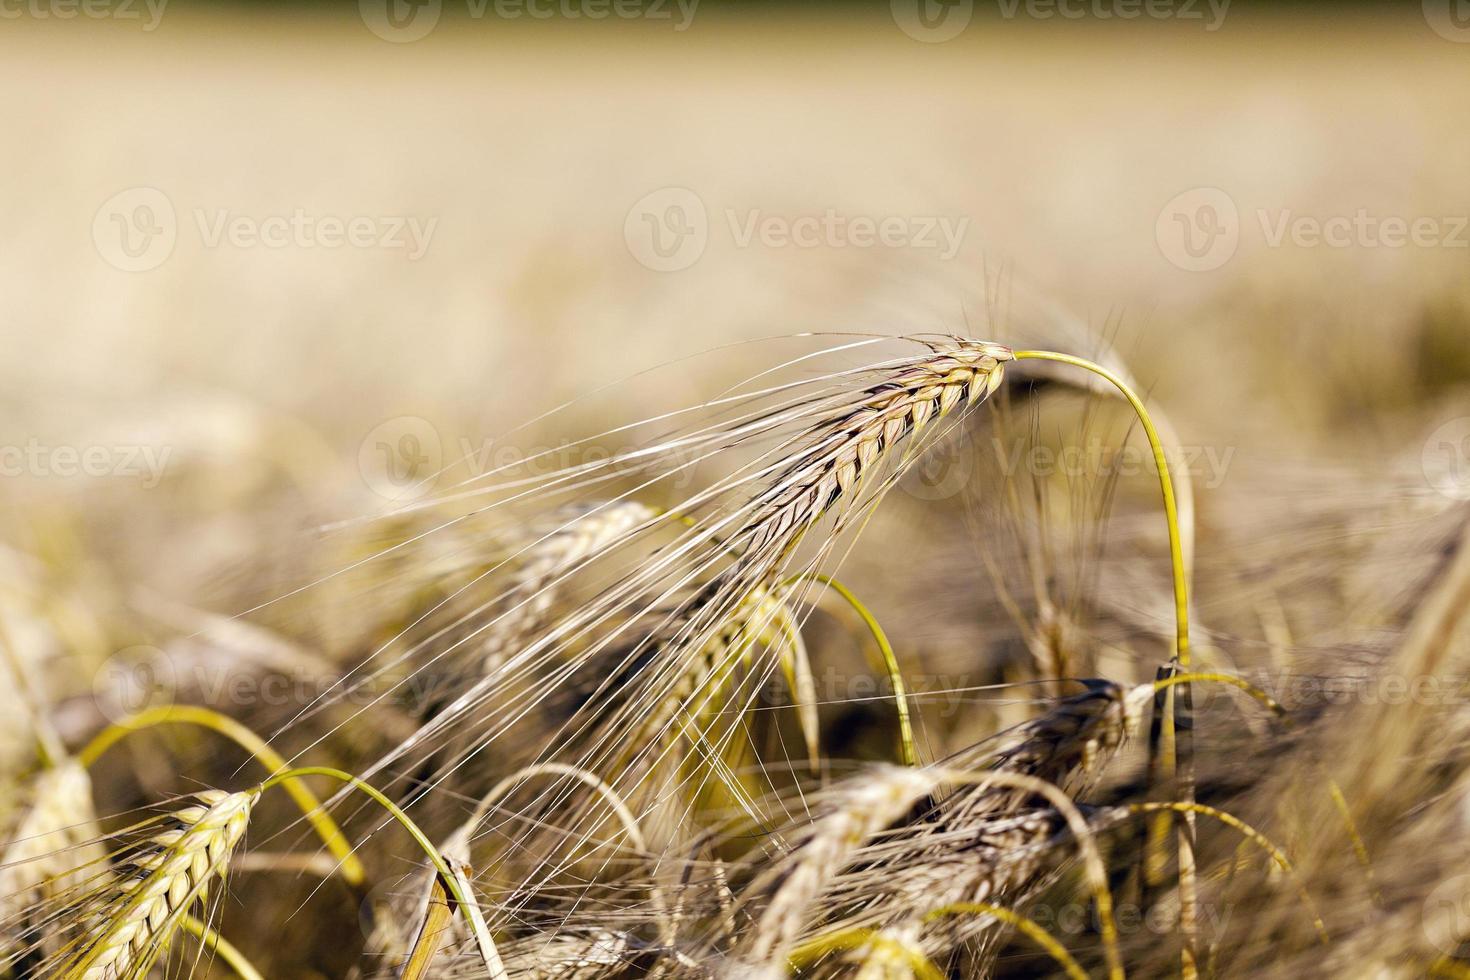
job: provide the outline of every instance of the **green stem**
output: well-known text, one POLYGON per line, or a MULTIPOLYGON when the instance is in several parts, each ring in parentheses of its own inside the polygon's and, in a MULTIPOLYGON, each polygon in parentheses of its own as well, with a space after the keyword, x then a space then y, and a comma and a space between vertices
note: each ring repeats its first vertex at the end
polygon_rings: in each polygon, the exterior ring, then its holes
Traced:
MULTIPOLYGON (((256 733, 241 723, 208 708, 185 705, 162 705, 146 709, 109 726, 92 739, 78 754, 82 766, 88 768, 108 749, 129 734, 163 724, 189 724, 209 729, 234 741, 254 757, 272 774, 288 769, 289 763, 256 733)), ((306 785, 298 780, 287 780, 284 786, 338 863, 343 880, 356 889, 366 881, 366 873, 350 842, 323 808, 321 802, 306 785)))
POLYGON ((783 587, 796 584, 804 580, 816 581, 838 594, 860 617, 872 636, 878 647, 893 688, 900 735, 901 756, 905 765, 916 768, 919 764, 905 685, 900 667, 893 648, 877 619, 849 589, 833 577, 808 571, 795 576, 783 583, 783 587))
POLYGON ((263 976, 256 970, 247 957, 215 931, 192 916, 187 915, 182 919, 181 928, 198 938, 205 947, 220 956, 241 980, 263 980, 263 976))
POLYGON ((945 916, 970 914, 991 916, 1018 929, 1051 956, 1060 965, 1071 980, 1087 980, 1087 974, 1070 954, 1054 936, 1032 919, 1010 909, 984 902, 959 902, 932 910, 924 916, 925 921, 931 921, 945 916))
MULTIPOLYGON (((1174 485, 1160 434, 1142 400, 1120 376, 1100 365, 1080 357, 1050 351, 1028 350, 1014 352, 1015 360, 1036 359, 1056 362, 1087 370, 1112 384, 1133 407, 1153 451, 1165 511, 1172 573, 1176 624, 1175 653, 1172 667, 1188 671, 1190 665, 1189 606, 1188 577, 1174 485)), ((1184 938, 1181 966, 1184 980, 1197 978, 1197 906, 1194 853, 1194 810, 1175 811, 1183 817, 1177 840, 1181 932, 1184 938)), ((1163 748, 1161 754, 1167 776, 1180 779, 1180 791, 1187 801, 1193 800, 1192 746, 1188 729, 1178 725, 1179 716, 1188 712, 1190 703, 1189 688, 1185 686, 1177 699, 1172 692, 1166 694, 1161 731, 1163 748)), ((1164 812, 1157 827, 1159 840, 1167 831, 1171 813, 1164 812)))
POLYGON ((1078 367, 1096 374, 1114 385, 1134 409, 1149 442, 1155 459, 1167 522, 1173 581, 1176 622, 1176 655, 1181 667, 1188 668, 1190 661, 1188 575, 1184 557, 1175 492, 1167 459, 1158 431, 1142 400, 1121 377, 1104 367, 1080 357, 1048 351, 1024 350, 1014 352, 1015 360, 1032 359, 1053 361, 1078 367))
MULTIPOLYGON (((403 810, 379 790, 357 777, 338 769, 321 766, 309 766, 291 769, 274 774, 259 786, 259 791, 264 792, 278 784, 302 777, 317 775, 330 777, 358 789, 381 806, 405 829, 424 852, 461 909, 478 908, 459 870, 451 867, 428 837, 403 810)), ((482 919, 470 920, 483 958, 492 978, 502 978, 506 975, 496 947, 482 919)))

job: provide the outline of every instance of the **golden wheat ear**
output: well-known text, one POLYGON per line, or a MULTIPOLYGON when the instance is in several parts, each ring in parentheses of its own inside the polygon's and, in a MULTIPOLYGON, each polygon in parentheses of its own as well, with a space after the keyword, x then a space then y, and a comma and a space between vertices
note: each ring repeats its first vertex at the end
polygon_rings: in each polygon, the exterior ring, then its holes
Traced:
POLYGON ((169 828, 153 835, 127 862, 120 877, 87 902, 87 913, 95 924, 88 937, 54 974, 67 980, 142 980, 167 948, 186 916, 206 901, 212 881, 225 878, 231 856, 242 839, 260 790, 241 792, 206 791, 196 795, 197 802, 169 814, 169 828))
POLYGON ((40 944, 40 949, 54 951, 61 940, 62 926, 46 910, 66 901, 90 879, 105 872, 106 854, 96 820, 90 779, 85 768, 75 761, 67 760, 40 772, 27 789, 29 799, 19 817, 7 833, 8 844, 0 858, 0 961, 29 944, 40 944))

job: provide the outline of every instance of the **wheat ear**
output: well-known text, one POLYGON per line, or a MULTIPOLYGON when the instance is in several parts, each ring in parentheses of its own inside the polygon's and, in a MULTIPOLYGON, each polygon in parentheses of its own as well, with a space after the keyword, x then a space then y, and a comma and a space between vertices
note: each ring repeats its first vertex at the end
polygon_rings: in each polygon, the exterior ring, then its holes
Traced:
POLYGON ((5 930, 7 942, 23 942, 32 930, 45 930, 48 925, 36 911, 48 900, 62 899, 103 869, 106 857, 97 826, 90 779, 84 767, 71 759, 38 773, 29 789, 30 803, 8 834, 9 843, 0 857, 0 929, 5 930))
POLYGON ((1011 350, 998 344, 956 339, 936 348, 932 356, 909 363, 861 393, 855 405, 809 429, 809 443, 755 500, 757 516, 731 541, 748 555, 759 557, 773 548, 780 556, 788 552, 810 526, 820 519, 839 499, 852 493, 863 476, 873 469, 893 447, 962 406, 971 407, 995 391, 1003 381, 1003 364, 1014 358, 1011 350))
POLYGON ((499 668, 516 642, 539 627, 553 608, 562 580, 579 565, 600 553, 636 528, 657 516, 655 509, 635 500, 618 500, 574 509, 556 528, 527 549, 525 560, 505 598, 507 606, 485 638, 481 651, 483 670, 489 672, 499 668))
MULTIPOLYGON (((664 628, 640 643, 642 649, 658 648, 666 655, 650 696, 662 705, 654 721, 667 724, 667 704, 682 702, 708 678, 701 665, 706 645, 757 590, 774 587, 781 563, 792 553, 810 528, 843 501, 851 502, 864 478, 879 468, 895 448, 958 409, 973 407, 997 389, 1003 381, 1003 365, 1014 358, 1009 348, 991 343, 949 337, 932 345, 928 356, 907 359, 884 372, 882 380, 848 396, 794 440, 792 453, 772 468, 767 484, 740 507, 731 520, 739 520, 739 527, 721 546, 739 557, 666 618, 664 628)), ((640 719, 634 737, 621 739, 625 750, 636 751, 648 742, 648 719, 640 719)), ((626 757, 614 751, 615 771, 624 771, 626 757)), ((839 528, 850 510, 837 517, 839 528)))
POLYGON ((124 877, 97 898, 103 922, 97 936, 71 957, 59 974, 69 980, 135 980, 146 976, 159 955, 165 950, 184 917, 207 896, 212 879, 225 877, 230 857, 243 836, 260 790, 235 793, 208 791, 196 795, 199 802, 170 815, 176 826, 153 837, 148 846, 130 862, 138 874, 124 877))
POLYGON ((802 832, 789 855, 753 880, 741 902, 742 906, 753 895, 769 893, 769 899, 741 952, 741 959, 750 963, 771 964, 785 962, 807 920, 807 908, 820 896, 829 880, 841 871, 852 856, 868 839, 902 818, 916 802, 932 792, 938 784, 938 776, 929 770, 883 766, 850 781, 836 792, 823 811, 802 832))

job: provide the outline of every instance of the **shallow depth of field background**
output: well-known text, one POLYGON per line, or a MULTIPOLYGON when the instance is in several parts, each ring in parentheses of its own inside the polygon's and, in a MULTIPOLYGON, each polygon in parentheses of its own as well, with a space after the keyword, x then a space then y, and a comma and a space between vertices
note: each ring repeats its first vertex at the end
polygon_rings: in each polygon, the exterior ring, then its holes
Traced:
MULTIPOLYGON (((276 581, 239 570, 310 537, 317 524, 383 511, 413 465, 446 487, 475 474, 490 441, 592 387, 739 340, 810 330, 966 332, 1005 341, 1050 305, 1110 338, 1197 446, 1232 454, 1220 486, 1287 464, 1380 465, 1384 458, 1466 466, 1454 421, 1470 414, 1470 182, 1470 34, 1434 6, 1239 6, 1193 19, 1040 19, 987 4, 954 6, 936 44, 908 8, 729 6, 602 22, 473 16, 449 2, 426 37, 397 43, 381 8, 171 5, 65 19, 45 4, 8 7, 0 40, 7 181, 0 187, 4 482, 3 532, 14 564, 60 562, 81 599, 104 578, 113 602, 140 592, 230 613, 272 597, 276 581), (321 220, 366 221, 359 244, 322 245, 321 220), (1382 245, 1381 222, 1422 220, 1421 244, 1382 245), (1346 243, 1313 242, 1307 221, 1353 220, 1346 243), (897 229, 887 246, 848 234, 853 219, 897 229), (798 218, 841 219, 798 246, 798 218)), ((759 347, 735 347, 493 444, 525 453, 707 396, 773 357, 759 347)), ((94 658, 117 639, 93 636, 94 658)))
MULTIPOLYGON (((1371 504, 1380 486, 1433 509, 1470 488, 1470 28, 1445 5, 1232 5, 1222 18, 1039 18, 987 2, 935 8, 969 21, 943 41, 905 6, 736 5, 596 22, 472 16, 451 0, 423 38, 385 40, 381 5, 167 5, 160 17, 60 18, 64 0, 25 0, 1 19, 0 337, 0 582, 8 632, 43 674, 69 739, 96 730, 95 680, 122 651, 196 630, 195 612, 236 614, 289 591, 323 570, 310 554, 330 525, 390 510, 416 477, 443 491, 475 475, 492 444, 513 457, 711 396, 772 361, 771 348, 736 342, 804 331, 960 332, 1008 343, 1047 317, 1071 316, 1114 344, 1190 445, 1226 463, 1198 473, 1203 553, 1227 501, 1254 494, 1250 519, 1229 516, 1237 536, 1301 509, 1371 504), (689 356, 691 360, 537 419, 581 393, 689 356), (324 245, 322 221, 360 229, 359 242, 324 245), (1322 241, 1311 229, 1333 218, 1345 237, 1322 241), (853 225, 890 229, 876 244, 853 225)), ((883 565, 857 558, 856 579, 909 649, 943 639, 942 622, 883 602, 883 565)), ((332 629, 301 604, 252 617, 332 656, 332 629)), ((0 723, 0 757, 13 769, 28 751, 23 725, 0 723)), ((17 718, 10 685, 0 685, 0 717, 17 718)), ((912 500, 895 520, 925 521, 912 500)))

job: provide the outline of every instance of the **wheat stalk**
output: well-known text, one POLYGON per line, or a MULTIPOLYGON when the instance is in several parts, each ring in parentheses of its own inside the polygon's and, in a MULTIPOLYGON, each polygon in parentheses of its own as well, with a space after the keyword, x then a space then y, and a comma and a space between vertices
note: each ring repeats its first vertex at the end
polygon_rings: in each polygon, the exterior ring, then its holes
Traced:
POLYGON ((131 857, 130 871, 91 902, 99 919, 95 935, 57 971, 66 980, 132 980, 146 976, 187 914, 206 898, 212 879, 225 877, 231 855, 242 838, 260 790, 234 793, 207 791, 196 795, 199 802, 170 814, 173 827, 153 836, 141 852, 131 857))
POLYGON ((487 631, 480 651, 483 669, 487 674, 499 668, 515 642, 537 630, 554 607, 561 583, 582 563, 604 551, 631 531, 655 517, 658 512, 637 500, 623 499, 563 511, 555 529, 542 537, 527 549, 525 559, 503 601, 506 607, 491 630, 487 631))
MULTIPOLYGON (((790 453, 771 467, 766 484, 722 523, 739 522, 720 548, 738 557, 665 617, 661 626, 638 643, 631 656, 658 651, 652 678, 601 726, 623 747, 604 746, 620 775, 624 770, 627 750, 643 752, 661 740, 650 738, 652 726, 669 727, 669 704, 686 704, 709 678, 708 655, 712 638, 719 651, 718 632, 740 619, 735 611, 775 586, 782 561, 789 556, 812 526, 843 502, 851 503, 862 483, 906 440, 959 409, 973 407, 999 387, 1011 350, 996 344, 953 338, 932 345, 929 355, 907 359, 883 371, 881 380, 847 396, 789 443, 790 453), (650 719, 629 717, 647 710, 649 703, 665 705, 650 719)), ((596 751, 578 764, 599 768, 596 751)), ((840 531, 849 510, 836 519, 840 531)), ((636 778, 644 769, 635 765, 630 769, 636 778)))
POLYGON ((847 782, 792 842, 792 851, 771 868, 755 878, 741 899, 742 907, 754 897, 769 894, 766 905, 743 943, 739 958, 746 963, 782 964, 795 944, 807 919, 807 908, 820 895, 831 878, 838 874, 867 840, 901 818, 915 803, 933 791, 938 782, 935 774, 927 770, 884 766, 847 782))
MULTIPOLYGON (((1087 692, 1058 702, 1050 711, 1017 727, 1003 739, 984 742, 926 770, 933 785, 948 782, 960 784, 922 819, 906 822, 848 857, 849 871, 839 871, 821 899, 818 919, 834 929, 915 930, 917 946, 932 955, 953 947, 982 930, 989 930, 994 945, 994 919, 929 921, 919 916, 922 909, 949 904, 1003 901, 1015 905, 1045 883, 1043 860, 1056 848, 1078 838, 1080 819, 1060 805, 1081 793, 1098 777, 1143 717, 1152 699, 1153 684, 1132 688, 1098 680, 1087 692)), ((1096 888, 1100 862, 1091 860, 1089 872, 1096 888)))
POLYGON ((956 339, 937 347, 932 355, 909 363, 859 394, 854 406, 813 426, 807 433, 808 446, 794 457, 753 503, 758 515, 735 536, 733 543, 754 557, 774 549, 782 555, 843 496, 852 494, 861 479, 878 465, 885 455, 911 435, 948 416, 958 407, 972 407, 997 389, 1003 381, 1003 364, 1013 359, 1013 352, 999 344, 956 339))
POLYGON ((104 873, 106 856, 96 822, 90 778, 84 766, 72 759, 40 772, 29 787, 30 802, 8 835, 9 842, 0 858, 0 924, 8 944, 26 942, 38 930, 47 933, 52 923, 40 912, 48 901, 63 900, 94 875, 104 873))

